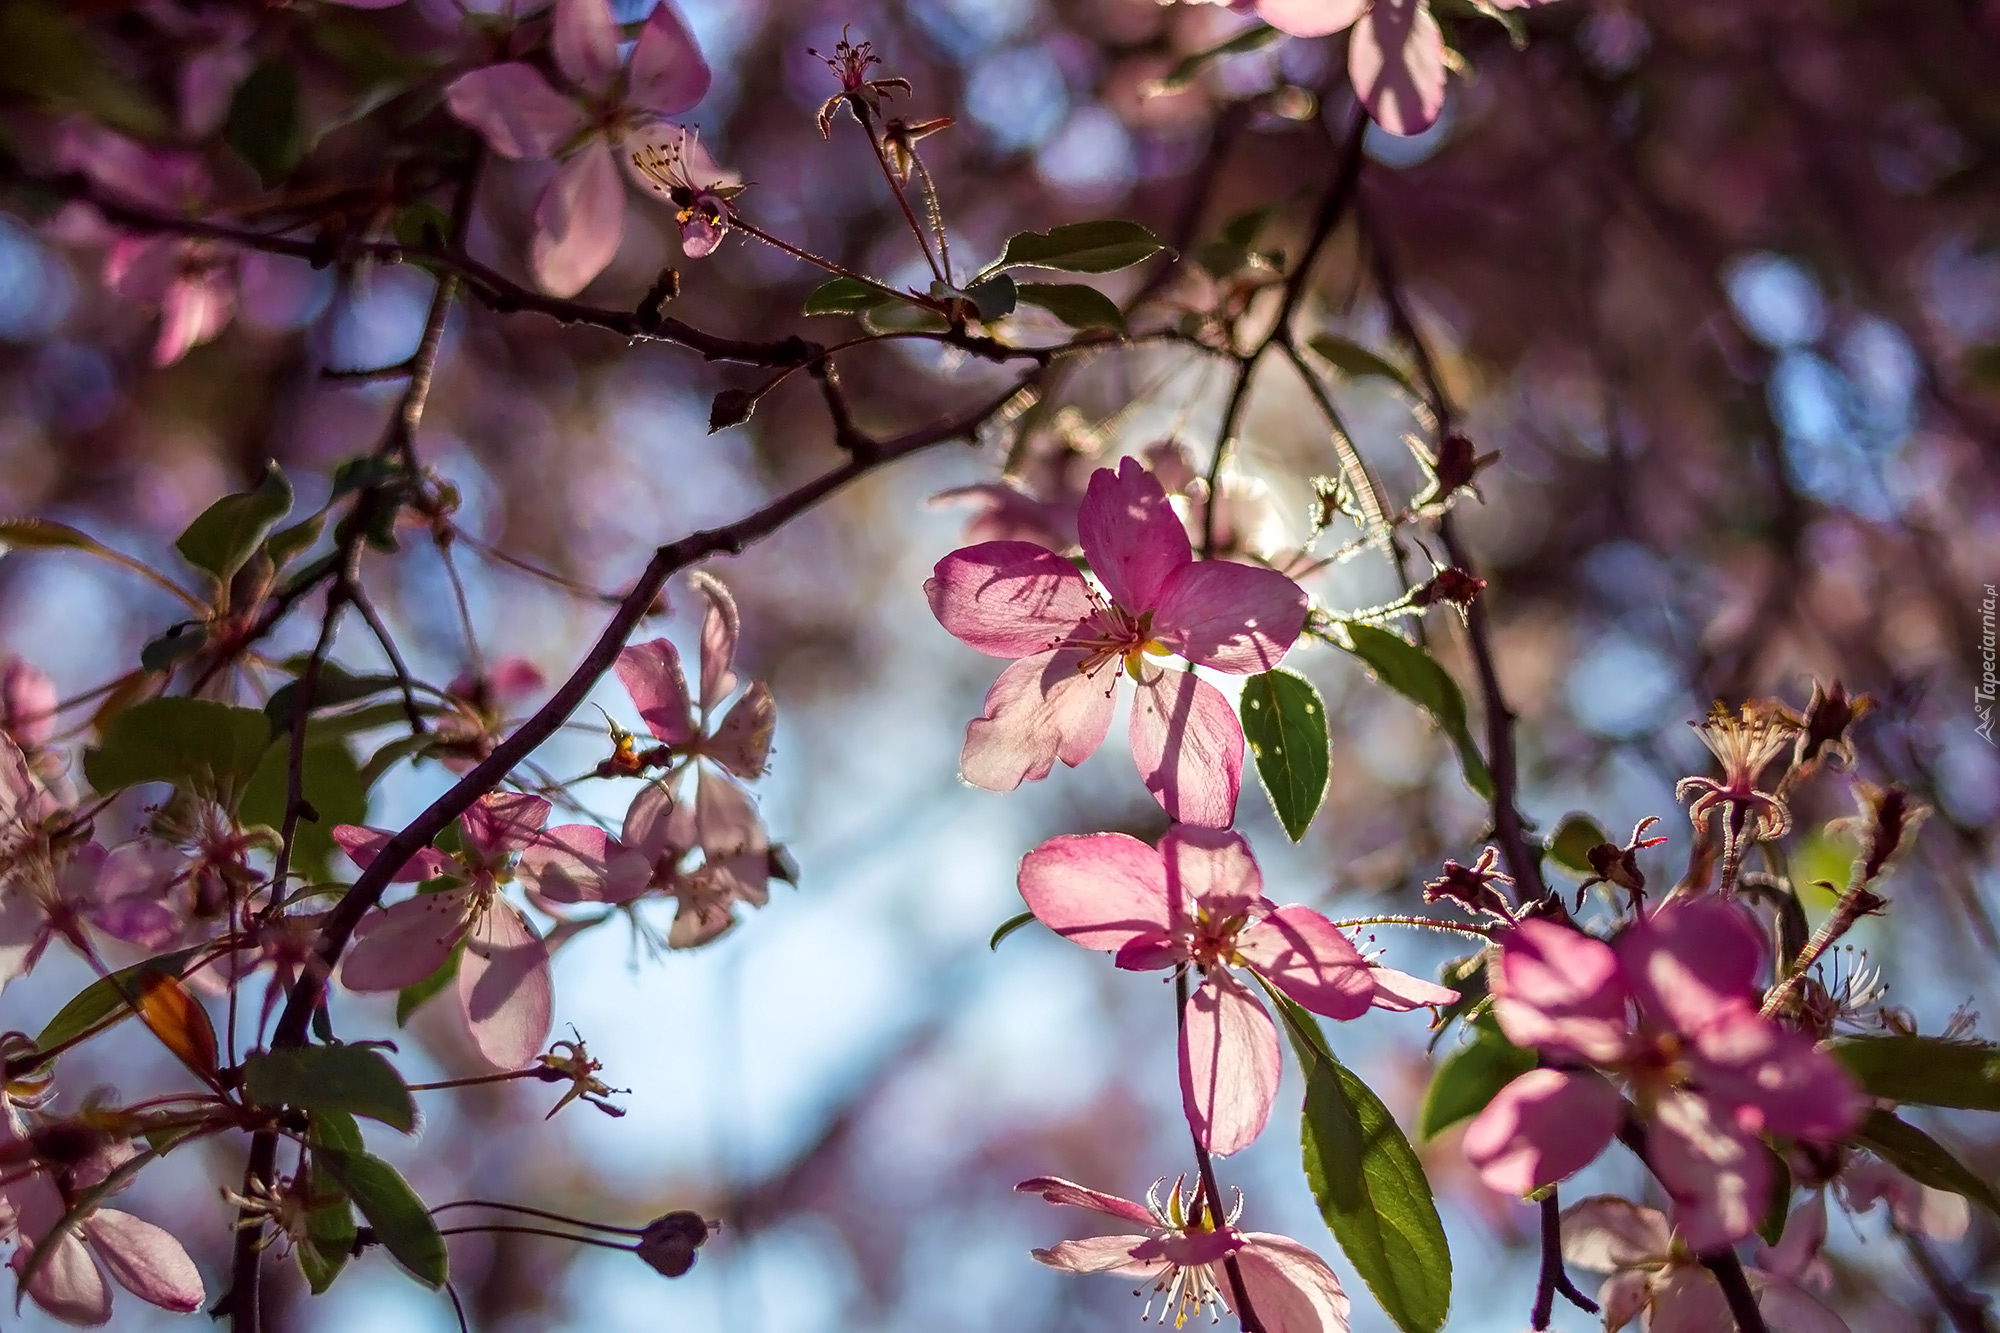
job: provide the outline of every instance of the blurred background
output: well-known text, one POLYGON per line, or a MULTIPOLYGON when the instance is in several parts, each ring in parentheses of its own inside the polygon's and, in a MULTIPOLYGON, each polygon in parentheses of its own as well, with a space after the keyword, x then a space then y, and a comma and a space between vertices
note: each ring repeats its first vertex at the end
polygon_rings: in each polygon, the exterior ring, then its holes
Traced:
MULTIPOLYGON (((1854 935, 1928 1032, 1964 1003, 2000 1012, 2000 751, 1976 731, 1982 605, 2000 565, 2000 10, 1969 0, 1565 0, 1526 12, 1526 47, 1467 9, 1438 6, 1466 63, 1437 126, 1410 140, 1369 132, 1360 190, 1479 449, 1501 452, 1458 519, 1486 577, 1504 690, 1519 713, 1524 809, 1544 832, 1579 808, 1616 834, 1651 815, 1672 840, 1643 863, 1670 881, 1688 850, 1672 784, 1711 762, 1687 726, 1715 698, 1805 698, 1815 675, 1880 701, 1858 732, 1862 775, 1905 783, 1937 811, 1889 883, 1894 910, 1854 935)), ((671 1283, 626 1256, 519 1236, 454 1240, 454 1277, 479 1330, 1095 1330, 1139 1315, 1125 1283, 1049 1273, 1027 1251, 1086 1228, 1010 1186, 1049 1173, 1131 1197, 1190 1168, 1175 1079, 1170 992, 1031 927, 989 952, 1022 853, 1059 832, 1163 829, 1115 735, 1089 763, 1003 797, 958 782, 957 748, 997 665, 954 641, 928 615, 920 585, 973 513, 930 497, 996 477, 1012 438, 994 430, 881 471, 738 558, 710 563, 742 604, 741 670, 775 690, 779 728, 760 809, 802 873, 710 947, 657 955, 620 925, 583 933, 557 956, 557 1026, 585 1037, 629 1114, 616 1120, 523 1084, 424 1096, 419 1139, 370 1138, 430 1199, 507 1198, 628 1225, 682 1206, 725 1221, 689 1276, 671 1283)), ((717 82, 690 117, 717 158, 754 185, 741 204, 767 231, 899 284, 923 266, 851 122, 822 141, 812 114, 836 83, 817 58, 851 24, 915 90, 895 109, 958 123, 924 141, 956 255, 989 259, 1012 230, 1130 216, 1191 251, 1246 209, 1275 206, 1258 246, 1295 252, 1351 114, 1342 38, 1286 41, 1215 62, 1178 92, 1147 96, 1149 83, 1248 22, 1220 7, 1135 0, 681 0, 717 82)), ((101 247, 47 230, 48 201, 13 189, 0 222, 0 512, 63 520, 164 571, 186 522, 276 458, 313 506, 339 463, 376 447, 401 385, 328 378, 409 354, 432 289, 418 269, 265 263, 222 336, 155 370, 154 314, 104 289, 101 247)), ((462 497, 454 555, 485 662, 519 656, 560 681, 604 622, 606 605, 660 542, 740 515, 838 461, 816 387, 796 376, 736 429, 706 433, 709 399, 758 376, 666 346, 459 303, 416 450, 462 497)), ((1335 736, 1329 804, 1295 848, 1248 779, 1240 818, 1273 896, 1348 916, 1421 910, 1421 881, 1484 846, 1488 816, 1422 714, 1323 647, 1290 658, 1325 694, 1335 736)), ((468 29, 446 0, 366 12, 239 4, 225 33, 173 2, 74 5, 128 93, 172 108, 175 61, 207 43, 291 58, 323 134, 298 179, 401 189, 390 116, 336 122, 366 80, 342 43, 306 44, 295 19, 368 38, 372 58, 439 68, 465 57, 468 29)), ((142 580, 67 553, 0 559, 0 645, 52 674, 66 699, 113 679, 181 612, 142 580)), ((682 269, 676 316, 730 337, 850 337, 852 320, 796 315, 816 273, 746 239, 683 263, 668 210, 634 193, 620 256, 579 299, 629 310, 668 262, 682 269)), ((1031 423, 1104 462, 1167 439, 1212 448, 1229 376, 1197 347, 1156 341, 1089 358, 1031 423)), ((1425 1152, 1454 1243, 1456 1332, 1523 1329, 1534 1286, 1533 1213, 1482 1190, 1447 1138, 1425 1152)), ((860 426, 886 435, 992 396, 1015 372, 919 342, 886 342, 840 361, 860 426)), ((1254 381, 1239 457, 1301 541, 1331 443, 1300 382, 1274 360, 1254 381)), ((364 574, 415 673, 440 685, 472 666, 444 565, 420 531, 364 574)), ((1304 1191, 1290 1082, 1265 1137, 1221 1169, 1246 1195, 1245 1223, 1314 1245, 1351 1285, 1357 1330, 1386 1328, 1304 1191)), ((453 1328, 452 1310, 372 1254, 317 1301, 283 1265, 277 1329, 453 1328)), ((1856 1332, 1945 1327, 1875 1217, 1833 1224, 1834 1299, 1856 1332)), ((216 1291, 225 1277, 235 1145, 148 1171, 131 1206, 186 1236, 216 1291)), ((1374 1015, 1332 1033, 1338 1050, 1411 1122, 1427 1074, 1423 1015, 1374 1015)), ((1393 383, 1372 377, 1335 389, 1358 446, 1397 496, 1423 486, 1404 436, 1427 425, 1393 383)), ((1336 233, 1309 289, 1308 320, 1396 356, 1349 226, 1336 233)), ((482 184, 471 250, 516 277, 547 164, 495 163, 482 184)), ((145 1041, 103 1042, 64 1062, 67 1096, 105 1084, 132 1098, 185 1077, 145 1041)), ((396 1035, 411 1078, 479 1069, 442 1005, 396 1035)), ((68 957, 7 989, 0 1026, 35 1031, 89 975, 68 957)), ((3 78, 9 153, 44 161, 51 100, 19 66, 3 78)), ((399 764, 372 792, 371 823, 396 826, 451 782, 439 766, 399 764)), ((1386 601, 1394 571, 1371 555, 1309 583, 1331 609, 1386 601)), ((1982 1217, 1943 1257, 1976 1290, 2000 1285, 2000 1228, 1982 1217)), ((553 774, 584 773, 609 751, 589 712, 539 757, 553 774)), ((1924 1120, 1990 1178, 2000 1174, 2000 1140, 1971 1117, 1924 1120)), ((1387 962, 1426 975, 1461 950, 1442 937, 1377 931, 1387 962)), ((241 161, 204 148, 239 221, 255 226, 256 182, 241 161)), ((1802 828, 1846 811, 1848 781, 1822 776, 1797 801, 1802 828)), ((677 583, 655 633, 693 652, 699 602, 677 583)), ((1472 693, 1460 624, 1437 611, 1428 641, 1472 693)), ((384 999, 340 996, 342 1030, 391 1031, 384 999)), ((365 627, 349 621, 334 656, 358 672, 382 665, 365 627)), ((1843 880, 1847 848, 1816 839, 1797 878, 1843 880)), ((615 821, 637 787, 588 781, 576 798, 615 821)), ((1159 291, 1171 303, 1213 299, 1185 260, 1159 291)), ((1616 1160, 1564 1191, 1644 1189, 1616 1160)), ((272 640, 272 657, 312 647, 311 607, 272 640)), ((614 681, 593 697, 628 727, 638 722, 614 681)), ((117 1325, 144 1328, 155 1311, 123 1299, 117 1325)), ((1101 279, 1122 300, 1154 269, 1101 279)))

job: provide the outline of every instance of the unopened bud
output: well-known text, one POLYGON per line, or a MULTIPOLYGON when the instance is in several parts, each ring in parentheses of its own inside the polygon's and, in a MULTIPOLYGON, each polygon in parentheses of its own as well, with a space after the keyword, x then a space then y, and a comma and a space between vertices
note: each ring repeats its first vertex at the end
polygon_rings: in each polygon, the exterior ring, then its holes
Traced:
POLYGON ((715 1226, 690 1210, 676 1210, 650 1222, 643 1231, 634 1253, 663 1275, 673 1278, 685 1275, 694 1264, 697 1250, 709 1237, 715 1226))

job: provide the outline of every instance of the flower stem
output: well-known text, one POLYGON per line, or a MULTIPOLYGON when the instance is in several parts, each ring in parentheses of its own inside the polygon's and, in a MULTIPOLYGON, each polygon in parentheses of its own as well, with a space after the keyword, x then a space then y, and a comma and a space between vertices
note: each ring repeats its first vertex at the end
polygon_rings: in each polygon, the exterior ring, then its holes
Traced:
MULTIPOLYGON (((1190 1129, 1207 1219, 1213 1228, 1219 1229, 1224 1223, 1219 1190, 1214 1173, 1210 1153, 1190 1125, 1190 1129)), ((1236 1256, 1232 1253, 1224 1257, 1223 1263, 1243 1333, 1266 1333, 1249 1299, 1236 1256)), ((1182 1042, 1185 1043, 1186 1011, 1189 992, 1187 973, 1184 967, 1175 974, 1176 1018, 1182 1042)), ((1198 1215, 1188 1219, 1190 1225, 1198 1224, 1198 1215)))
POLYGON ((642 1228, 623 1227, 580 1219, 554 1212, 523 1205, 479 1199, 466 1199, 447 1202, 431 1208, 431 1213, 435 1215, 454 1208, 479 1207, 511 1212, 595 1230, 635 1236, 644 1234, 642 1228))

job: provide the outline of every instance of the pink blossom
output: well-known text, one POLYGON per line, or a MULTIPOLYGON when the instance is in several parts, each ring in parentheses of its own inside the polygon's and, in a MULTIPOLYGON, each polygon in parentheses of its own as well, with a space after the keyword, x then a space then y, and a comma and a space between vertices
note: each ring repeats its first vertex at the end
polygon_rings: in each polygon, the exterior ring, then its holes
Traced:
POLYGON ((1887 1201, 1892 1225, 1905 1233, 1933 1240, 1952 1242, 1963 1238, 1970 1224, 1969 1206, 1964 1196, 1923 1185, 1885 1163, 1873 1160, 1853 1160, 1838 1178, 1848 1208, 1856 1214, 1871 1211, 1877 1203, 1887 1201))
MULTIPOLYGON (((399 990, 437 973, 461 949, 455 988, 477 1048, 498 1068, 518 1068, 528 1063, 545 1045, 553 1018, 548 948, 524 913, 500 894, 509 879, 550 900, 623 902, 638 892, 646 877, 643 861, 602 830, 588 824, 544 828, 551 806, 539 796, 500 792, 484 796, 461 820, 464 850, 456 859, 425 847, 392 877, 394 882, 414 882, 448 875, 459 881, 434 892, 427 892, 370 915, 342 966, 341 982, 355 992, 399 990)), ((333 831, 336 842, 364 870, 392 836, 386 831, 342 824, 333 831)))
POLYGON ((689 258, 703 258, 716 251, 726 234, 733 216, 732 200, 745 188, 734 174, 723 170, 700 144, 698 135, 683 129, 669 143, 648 145, 630 158, 641 176, 674 206, 683 252, 689 258))
POLYGON ((1162 1202, 1160 1180, 1149 1190, 1146 1205, 1098 1192, 1056 1177, 1038 1177, 1016 1185, 1018 1192, 1038 1194, 1051 1203, 1080 1207, 1144 1229, 1143 1234, 1106 1236, 1060 1243, 1032 1254, 1046 1266, 1073 1273, 1111 1273, 1152 1282, 1147 1317, 1158 1299, 1162 1326, 1171 1318, 1177 1328, 1206 1309, 1217 1319, 1237 1302, 1224 1262, 1233 1257, 1249 1303, 1267 1333, 1346 1333, 1350 1304, 1336 1275, 1315 1253, 1284 1235, 1240 1231, 1234 1226, 1242 1208, 1241 1194, 1220 1225, 1209 1207, 1195 1220, 1199 1191, 1185 1190, 1178 1180, 1162 1202))
POLYGON ((519 657, 502 658, 484 673, 463 672, 446 687, 446 694, 455 711, 438 720, 436 731, 441 747, 449 747, 442 761, 450 770, 463 773, 489 754, 507 729, 511 709, 544 689, 546 682, 538 667, 519 657))
POLYGON ((162 850, 144 843, 129 843, 111 851, 95 843, 43 850, 14 862, 8 878, 8 891, 0 900, 0 987, 33 969, 52 940, 62 937, 88 958, 96 957, 86 926, 152 951, 166 947, 180 935, 181 918, 163 899, 162 850))
POLYGON ((495 154, 515 160, 558 160, 562 163, 537 204, 530 267, 543 289, 562 297, 573 296, 612 262, 623 236, 626 200, 620 163, 628 140, 663 118, 692 108, 706 94, 712 76, 671 0, 662 0, 647 18, 628 63, 620 63, 618 29, 606 0, 556 0, 552 38, 554 63, 569 88, 560 92, 536 66, 516 60, 462 74, 445 93, 452 114, 478 131, 495 154))
MULTIPOLYGON (((1443 34, 1426 0, 1256 0, 1257 16, 1285 33, 1300 37, 1324 36, 1350 28, 1348 63, 1350 82, 1375 122, 1392 134, 1413 135, 1434 124, 1443 106, 1448 64, 1443 34)), ((1495 9, 1529 8, 1546 0, 1491 0, 1495 9)))
POLYGON ((1566 1177, 1594 1159, 1611 1140, 1626 1115, 1626 1103, 1607 1075, 1623 1078, 1645 1125, 1647 1158, 1676 1204, 1675 1225, 1696 1251, 1727 1245, 1750 1234, 1767 1200, 1772 1175, 1761 1133, 1830 1143, 1852 1128, 1862 1111, 1861 1098, 1838 1064, 1804 1035, 1760 1016, 1756 981, 1763 963, 1762 939, 1747 911, 1730 901, 1708 898, 1676 902, 1629 926, 1612 945, 1550 920, 1529 919, 1508 930, 1489 973, 1496 1020, 1511 1042, 1540 1051, 1544 1066, 1513 1079, 1467 1129, 1464 1147, 1490 1188, 1520 1196, 1566 1177))
POLYGON ((739 684, 733 661, 740 634, 740 618, 734 599, 717 579, 698 575, 692 582, 705 603, 700 641, 698 694, 691 695, 675 645, 663 638, 631 646, 622 651, 615 668, 647 729, 662 745, 644 757, 645 763, 676 765, 662 781, 667 802, 657 805, 642 794, 627 821, 638 818, 645 831, 642 841, 655 868, 653 887, 676 896, 696 890, 662 869, 698 843, 704 854, 700 894, 708 903, 702 914, 713 928, 705 933, 676 925, 691 943, 714 937, 728 922, 716 922, 713 909, 737 898, 761 906, 768 898, 770 842, 757 808, 739 781, 756 779, 766 770, 775 722, 775 704, 767 684, 753 681, 725 711, 723 707, 739 684), (695 843, 684 842, 685 818, 673 791, 692 770, 695 786, 692 825, 695 843))
MULTIPOLYGON (((1721 1289, 1660 1212, 1613 1196, 1596 1196, 1569 1207, 1562 1214, 1562 1250, 1567 1262, 1579 1268, 1609 1273, 1597 1296, 1608 1333, 1642 1317, 1648 1333, 1699 1333, 1735 1327, 1721 1289)), ((1746 1269, 1746 1277, 1770 1328, 1787 1333, 1852 1333, 1848 1325, 1800 1283, 1822 1265, 1817 1257, 1827 1231, 1823 1197, 1817 1194, 1789 1218, 1778 1247, 1759 1246, 1759 1258, 1746 1269)))
POLYGON ((53 735, 58 696, 54 682, 41 670, 23 659, 9 655, 0 666, 0 730, 25 752, 46 744, 53 735))
MULTIPOLYGON (((165 1230, 125 1212, 97 1206, 71 1229, 55 1234, 77 1194, 99 1183, 117 1163, 133 1155, 130 1144, 120 1143, 69 1169, 42 1167, 23 1173, 10 1172, 0 1187, 0 1233, 18 1244, 10 1265, 22 1274, 37 1251, 48 1245, 54 1247, 25 1289, 27 1295, 51 1315, 70 1324, 100 1326, 110 1319, 112 1295, 105 1273, 136 1297, 172 1312, 189 1313, 201 1307, 206 1295, 200 1273, 179 1242, 165 1230)), ((15 1162, 34 1152, 9 1115, 0 1115, 0 1153, 15 1162)))
POLYGON ((1244 1148, 1261 1133, 1276 1095, 1280 1069, 1278 1036, 1266 1009, 1229 969, 1240 966, 1312 1012, 1338 1019, 1358 1018, 1386 994, 1389 1008, 1405 1007, 1398 997, 1429 994, 1418 1003, 1448 1003, 1457 993, 1369 965, 1342 932, 1321 914, 1303 906, 1276 907, 1263 896, 1261 873, 1244 839, 1235 832, 1176 824, 1155 849, 1125 834, 1103 833, 1053 838, 1023 858, 1019 891, 1038 919, 1077 944, 1114 953, 1117 966, 1131 970, 1199 968, 1204 978, 1187 1002, 1179 1051, 1184 1110, 1197 1136, 1210 1151, 1224 1155, 1244 1148))
MULTIPOLYGON (((105 284, 129 299, 160 311, 162 320, 151 357, 155 366, 171 365, 193 347, 214 339, 228 324, 236 310, 238 253, 232 248, 201 238, 115 233, 103 266, 105 284)), ((88 176, 101 190, 126 202, 159 211, 199 216, 207 207, 212 186, 205 166, 191 153, 146 147, 100 127, 76 123, 66 126, 56 153, 63 166, 88 176)))
POLYGON ((1012 660, 986 696, 984 713, 968 726, 960 770, 975 785, 1000 792, 1047 776, 1057 759, 1074 767, 1097 749, 1110 728, 1116 679, 1129 672, 1138 686, 1130 726, 1131 750, 1143 781, 1172 818, 1219 828, 1231 824, 1241 779, 1244 739, 1233 709, 1220 691, 1191 672, 1165 668, 1150 659, 1171 654, 1222 672, 1241 675, 1268 670, 1280 661, 1303 627, 1308 599, 1294 582, 1272 571, 1222 561, 1196 562, 1187 534, 1156 477, 1128 457, 1114 474, 1108 467, 1093 474, 1079 517, 1081 546, 1109 601, 1070 563, 1039 545, 994 541, 955 551, 940 561, 924 588, 935 616, 949 632, 983 653, 1012 660))

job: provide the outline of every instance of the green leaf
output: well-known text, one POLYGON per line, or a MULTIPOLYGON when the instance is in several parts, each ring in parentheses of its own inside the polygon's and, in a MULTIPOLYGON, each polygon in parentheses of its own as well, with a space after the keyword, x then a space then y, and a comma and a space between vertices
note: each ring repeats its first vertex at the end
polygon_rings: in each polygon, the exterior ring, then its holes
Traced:
POLYGON ((1243 729, 1265 789, 1284 828, 1294 843, 1302 839, 1325 796, 1330 770, 1330 745, 1325 708, 1314 686, 1303 677, 1281 668, 1247 678, 1239 704, 1243 729))
POLYGON ((1016 288, 1019 302, 1046 310, 1069 327, 1080 329, 1104 328, 1123 334, 1127 328, 1124 316, 1115 302, 1096 288, 1082 284, 1057 284, 1023 283, 1016 288))
POLYGON ((2000 1046, 1932 1037, 1883 1035, 1854 1037, 1835 1042, 1830 1050, 1868 1095, 1890 1101, 1971 1110, 2000 1111, 2000 1046))
MULTIPOLYGON (((315 684, 312 707, 314 711, 335 708, 397 688, 398 682, 396 676, 384 674, 358 676, 331 662, 323 662, 315 684)), ((276 690, 266 702, 263 711, 269 719, 272 739, 277 742, 290 734, 297 702, 302 690, 303 680, 294 680, 276 690)))
POLYGON ((414 1131, 416 1116, 414 1101, 400 1074, 378 1050, 366 1046, 322 1045, 285 1048, 253 1054, 244 1061, 245 1090, 253 1102, 266 1108, 294 1107, 311 1111, 334 1110, 374 1119, 405 1133, 414 1131))
POLYGON ((1921 1184, 1958 1194, 2000 1217, 2000 1199, 1991 1183, 1959 1161, 1951 1152, 1926 1133, 1880 1108, 1869 1110, 1852 1139, 1921 1184))
POLYGON ((1536 1066, 1536 1052, 1511 1045, 1500 1034, 1475 1025, 1476 1039, 1456 1049, 1437 1069, 1426 1092, 1419 1118, 1419 1136, 1427 1141, 1453 1125, 1482 1112, 1504 1085, 1536 1066))
POLYGON ((1306 1093, 1302 1133, 1305 1177, 1325 1221, 1385 1312, 1403 1333, 1437 1333, 1444 1325, 1451 1297, 1451 1263, 1447 1240, 1421 1162, 1384 1104, 1359 1078, 1334 1059, 1313 1016, 1267 985, 1267 993, 1280 1010, 1305 1077, 1306 1093))
POLYGON ((874 333, 944 332, 951 327, 949 321, 939 312, 910 302, 896 301, 873 306, 861 312, 862 326, 874 333))
POLYGON ((1268 24, 1258 23, 1221 43, 1190 54, 1182 59, 1160 79, 1146 86, 1145 91, 1148 95, 1162 95, 1178 91, 1194 79, 1207 65, 1224 56, 1252 51, 1274 42, 1284 34, 1268 24))
MULTIPOLYGON (((331 832, 338 824, 362 824, 367 818, 367 787, 346 744, 338 739, 326 740, 310 737, 302 753, 302 796, 316 818, 302 816, 295 827, 292 868, 315 877, 325 877, 338 849, 331 832)), ((245 788, 238 815, 244 823, 282 827, 286 807, 290 743, 281 742, 270 747, 245 788)))
POLYGON ((364 786, 370 788, 398 763, 405 759, 425 753, 435 743, 435 737, 429 734, 411 734, 386 743, 369 758, 359 773, 364 786))
POLYGON ((86 986, 58 1011, 35 1039, 36 1048, 45 1052, 101 1026, 133 1015, 147 981, 154 976, 180 977, 191 959, 206 946, 193 946, 146 960, 99 978, 86 986))
POLYGON ((288 62, 272 59, 259 62, 235 89, 223 128, 224 140, 254 168, 264 189, 272 189, 292 174, 310 144, 304 120, 298 81, 288 62))
POLYGON ((1413 399, 1424 402, 1424 397, 1406 373, 1374 352, 1350 340, 1323 333, 1309 339, 1309 346, 1347 379, 1374 377, 1387 379, 1413 399))
POLYGON ((1002 941, 1012 934, 1037 919, 1032 911, 1025 911, 1009 918, 994 930, 989 942, 989 949, 996 951, 1002 941))
POLYGON ((265 553, 276 569, 281 569, 294 558, 310 549, 318 539, 325 522, 326 510, 319 510, 298 523, 276 532, 265 542, 265 553))
POLYGON ((818 286, 807 296, 802 313, 807 316, 857 314, 885 303, 902 299, 898 293, 887 287, 847 277, 836 277, 818 286))
POLYGON ((226 584, 262 545, 276 523, 290 511, 293 501, 292 488, 275 462, 271 462, 256 490, 222 497, 195 519, 176 541, 176 548, 191 565, 212 575, 219 583, 226 584))
POLYGON ((84 752, 84 771, 94 789, 102 795, 145 782, 165 782, 202 792, 230 804, 257 767, 270 743, 269 723, 263 711, 199 699, 177 697, 146 700, 121 710, 106 725, 99 745, 84 752))
POLYGON ((988 271, 1026 265, 1082 273, 1102 273, 1122 269, 1143 261, 1166 247, 1148 229, 1132 221, 1106 220, 1056 226, 1047 233, 1021 232, 1009 238, 1001 257, 988 271))
POLYGON ((1348 637, 1348 649, 1363 660, 1381 682, 1426 710, 1456 746, 1468 786, 1482 798, 1491 799, 1493 791, 1491 776, 1469 730, 1464 699, 1455 681, 1425 650, 1380 627, 1348 621, 1342 625, 1348 637))
POLYGON ((171 671, 176 664, 194 655, 208 642, 208 634, 204 626, 190 622, 173 626, 141 647, 140 664, 145 671, 160 673, 171 671))
POLYGON ((103 555, 112 554, 108 548, 84 532, 65 524, 37 518, 27 517, 0 520, 0 549, 75 549, 103 555))
POLYGON ((444 1241, 420 1197, 390 1165, 362 1151, 325 1148, 315 1154, 342 1187, 393 1259, 417 1280, 434 1289, 443 1285, 448 1275, 448 1258, 444 1241))
POLYGON ((964 290, 963 295, 972 302, 981 322, 991 323, 1012 313, 1016 307, 1018 296, 1017 285, 1012 277, 1003 273, 973 284, 964 290))
POLYGON ((1487 1012, 1491 999, 1488 985, 1487 956, 1490 950, 1482 950, 1447 962, 1440 968, 1439 979, 1441 984, 1460 993, 1458 1000, 1439 1008, 1429 1047, 1432 1051, 1454 1022, 1472 1021, 1487 1012))
POLYGON ((1611 841, 1609 835, 1587 814, 1574 812, 1563 816, 1546 844, 1547 854, 1557 865, 1579 878, 1587 878, 1594 873, 1588 857, 1589 850, 1611 841))
POLYGON ((708 424, 708 433, 713 434, 748 421, 754 412, 757 402, 756 394, 740 388, 728 388, 718 392, 712 401, 708 424))
POLYGON ((395 1017, 398 1028, 403 1027, 419 1008, 447 988, 456 979, 465 945, 462 940, 452 951, 445 962, 428 977, 398 990, 395 1017))
POLYGON ((298 1263, 315 1295, 331 1286, 350 1258, 358 1231, 351 1202, 336 1176, 322 1159, 320 1148, 362 1152, 363 1140, 353 1117, 341 1112, 319 1111, 311 1114, 309 1137, 314 1149, 310 1159, 307 1187, 313 1200, 324 1200, 307 1215, 307 1237, 298 1247, 298 1263))

